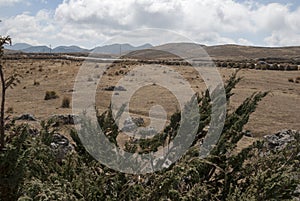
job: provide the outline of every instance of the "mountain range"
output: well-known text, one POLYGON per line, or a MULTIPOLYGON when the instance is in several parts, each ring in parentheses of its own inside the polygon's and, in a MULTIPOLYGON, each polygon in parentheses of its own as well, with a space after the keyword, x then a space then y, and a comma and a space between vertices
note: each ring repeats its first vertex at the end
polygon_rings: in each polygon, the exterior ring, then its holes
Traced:
POLYGON ((32 53, 97 53, 107 55, 124 55, 123 58, 144 59, 175 58, 176 51, 182 52, 192 58, 199 56, 204 57, 208 56, 216 60, 231 60, 256 59, 265 58, 288 59, 292 59, 298 63, 300 63, 300 46, 288 47, 267 47, 245 46, 229 44, 225 45, 208 46, 192 43, 170 43, 157 46, 153 46, 150 44, 146 44, 136 47, 130 44, 114 44, 96 47, 92 49, 86 49, 76 46, 61 46, 51 49, 46 46, 34 46, 24 43, 18 43, 11 46, 5 46, 5 51, 9 53, 19 52, 32 53))
POLYGON ((7 45, 6 44, 5 49, 10 50, 16 51, 20 51, 26 53, 89 53, 89 52, 105 54, 113 54, 117 55, 130 52, 130 51, 134 51, 152 48, 153 46, 150 44, 146 44, 139 46, 133 46, 129 44, 114 44, 102 46, 99 46, 92 49, 86 49, 76 46, 59 46, 55 48, 51 49, 50 47, 46 46, 33 46, 29 44, 25 43, 17 43, 11 46, 7 45))

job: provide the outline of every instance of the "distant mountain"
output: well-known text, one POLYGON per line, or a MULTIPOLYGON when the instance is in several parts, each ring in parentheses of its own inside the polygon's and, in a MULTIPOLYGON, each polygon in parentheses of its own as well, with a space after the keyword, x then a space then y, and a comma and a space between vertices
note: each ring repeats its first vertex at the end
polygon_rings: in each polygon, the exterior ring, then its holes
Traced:
POLYGON ((117 55, 127 53, 133 51, 147 49, 152 48, 153 46, 149 44, 145 44, 141 46, 138 46, 136 47, 129 44, 113 44, 111 45, 106 45, 101 47, 97 47, 93 49, 92 50, 93 53, 109 54, 113 54, 117 55))
POLYGON ((204 50, 203 48, 207 46, 205 46, 200 44, 192 43, 167 43, 169 44, 158 45, 160 46, 155 46, 149 49, 143 50, 144 49, 140 50, 133 51, 123 57, 138 59, 177 59, 182 57, 186 59, 189 58, 193 58, 201 56, 201 58, 207 58, 208 56, 204 50))
POLYGON ((251 59, 270 58, 291 59, 295 59, 299 60, 300 56, 300 48, 299 46, 289 47, 264 47, 250 46, 246 46, 227 44, 229 45, 225 45, 209 46, 204 48, 207 52, 212 58, 221 59, 234 59, 238 60, 243 59, 251 59))
POLYGON ((29 53, 50 53, 51 51, 52 50, 48 47, 46 46, 32 46, 30 47, 25 49, 21 49, 22 52, 29 53))
POLYGON ((26 43, 15 43, 17 44, 13 44, 12 46, 9 45, 5 45, 5 49, 10 50, 20 50, 32 47, 32 46, 26 43))
POLYGON ((54 53, 75 53, 79 52, 84 53, 88 52, 91 50, 81 48, 77 46, 60 46, 55 48, 51 51, 54 53))
POLYGON ((133 51, 147 49, 154 47, 150 44, 146 44, 139 46, 136 47, 129 44, 117 44, 107 45, 99 47, 97 47, 91 50, 86 49, 76 46, 59 46, 53 49, 51 49, 47 46, 32 46, 28 44, 24 43, 17 43, 11 46, 7 45, 6 44, 5 49, 10 50, 14 50, 21 51, 27 53, 51 53, 49 52, 56 53, 86 53, 91 52, 95 53, 108 54, 112 54, 117 55, 126 53, 133 51))
POLYGON ((143 50, 133 51, 125 56, 126 58, 148 59, 179 58, 175 55, 183 55, 187 58, 198 58, 205 59, 209 57, 216 60, 243 60, 268 58, 287 59, 293 59, 299 61, 300 59, 300 47, 260 47, 250 46, 232 45, 230 44, 226 45, 206 46, 198 44, 190 43, 170 43, 165 45, 156 46, 148 50, 143 50), (179 54, 175 53, 179 52, 179 54))

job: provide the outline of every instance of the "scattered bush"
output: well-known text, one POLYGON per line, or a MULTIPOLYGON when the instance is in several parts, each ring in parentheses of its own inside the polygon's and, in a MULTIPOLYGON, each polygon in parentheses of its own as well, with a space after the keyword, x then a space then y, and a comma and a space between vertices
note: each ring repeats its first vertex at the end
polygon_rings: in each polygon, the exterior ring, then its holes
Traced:
POLYGON ((56 99, 60 97, 56 94, 56 92, 55 91, 46 91, 46 93, 44 99, 45 100, 56 99))
POLYGON ((8 107, 6 111, 6 113, 8 113, 12 114, 14 111, 13 107, 8 107))
POLYGON ((41 83, 35 80, 34 81, 33 85, 35 86, 39 86, 40 84, 41 83))
POLYGON ((289 78, 288 81, 294 83, 294 79, 293 78, 289 78))
POLYGON ((64 108, 70 108, 70 101, 71 103, 70 98, 66 97, 64 97, 62 101, 62 103, 61 107, 64 108))

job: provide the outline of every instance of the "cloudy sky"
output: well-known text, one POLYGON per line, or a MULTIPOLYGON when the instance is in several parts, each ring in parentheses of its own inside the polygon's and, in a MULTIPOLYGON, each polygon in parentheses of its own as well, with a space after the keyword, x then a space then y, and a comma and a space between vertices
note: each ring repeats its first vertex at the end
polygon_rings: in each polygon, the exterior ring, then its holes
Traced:
MULTIPOLYGON (((294 0, 200 0, 62 0, 0 0, 0 20, 0 35, 10 35, 14 43, 25 42, 34 45, 50 45, 54 47, 60 45, 78 45, 82 47, 91 48, 121 34, 139 29, 155 28, 166 29, 183 35, 198 43, 209 45, 224 44, 235 44, 265 46, 293 46, 300 45, 300 0, 294 0)), ((162 41, 154 41, 149 39, 149 42, 158 44, 162 41)))

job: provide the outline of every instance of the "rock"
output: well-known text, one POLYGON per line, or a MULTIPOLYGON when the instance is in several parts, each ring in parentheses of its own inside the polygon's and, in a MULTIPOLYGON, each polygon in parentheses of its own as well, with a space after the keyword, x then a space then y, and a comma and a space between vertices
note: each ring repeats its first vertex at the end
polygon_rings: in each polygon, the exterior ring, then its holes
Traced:
POLYGON ((134 131, 137 127, 137 125, 133 122, 132 118, 127 118, 124 122, 124 126, 121 130, 124 132, 129 132, 134 131))
POLYGON ((19 117, 15 119, 18 120, 22 120, 33 121, 37 121, 37 120, 33 115, 29 114, 23 114, 19 117))
POLYGON ((139 129, 139 136, 140 134, 143 138, 152 137, 158 133, 154 128, 150 127, 149 128, 147 127, 148 128, 143 128, 139 129))
POLYGON ((106 91, 127 91, 124 87, 120 86, 110 86, 103 89, 106 91))
POLYGON ((268 135, 264 136, 265 144, 265 146, 268 150, 279 151, 283 149, 290 143, 295 140, 296 140, 295 137, 297 133, 299 136, 299 132, 294 130, 284 130, 272 135, 268 135))
POLYGON ((144 124, 144 119, 140 117, 136 118, 129 118, 131 117, 127 118, 124 122, 124 126, 121 130, 125 132, 130 132, 135 130, 139 127, 143 126, 144 124))
POLYGON ((74 114, 70 114, 66 115, 54 115, 50 118, 52 119, 57 123, 53 126, 68 125, 73 125, 77 124, 77 123, 79 120, 79 116, 73 115, 74 114))
POLYGON ((133 118, 132 120, 136 125, 136 126, 140 127, 144 125, 144 119, 140 117, 136 118, 133 118))
POLYGON ((252 131, 247 130, 245 131, 243 131, 244 136, 249 137, 253 137, 252 133, 250 132, 252 131))
POLYGON ((66 155, 67 154, 73 150, 74 150, 74 148, 70 143, 68 139, 64 136, 58 133, 55 133, 53 136, 52 142, 51 142, 50 146, 54 151, 56 155, 58 161, 62 161, 62 159, 64 159, 66 155))

